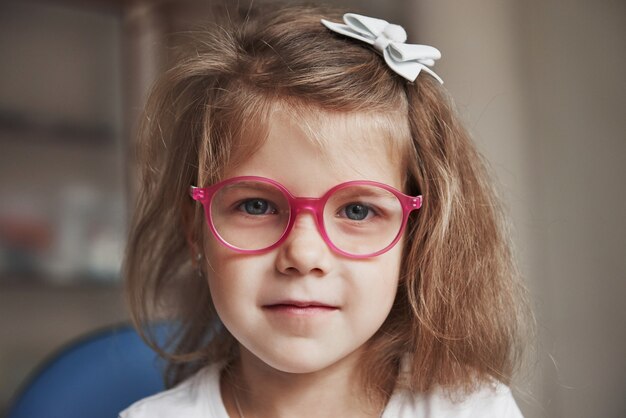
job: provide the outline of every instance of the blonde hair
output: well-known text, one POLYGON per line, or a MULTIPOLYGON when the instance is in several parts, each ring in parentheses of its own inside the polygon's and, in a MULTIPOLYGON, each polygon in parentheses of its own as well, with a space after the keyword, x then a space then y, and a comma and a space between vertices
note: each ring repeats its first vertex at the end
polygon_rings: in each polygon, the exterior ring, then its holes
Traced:
MULTIPOLYGON (((189 200, 188 186, 219 181, 224 169, 254 150, 250 137, 262 138, 269 110, 277 103, 296 109, 315 109, 334 113, 363 112, 389 116, 389 125, 402 124, 407 134, 403 142, 406 192, 424 197, 424 205, 408 226, 398 294, 387 320, 368 344, 363 367, 364 384, 370 393, 385 396, 397 382, 400 359, 409 355, 407 386, 414 391, 427 391, 435 387, 472 391, 477 385, 495 379, 508 384, 519 360, 524 320, 523 290, 518 281, 503 216, 481 158, 440 84, 423 72, 413 84, 392 73, 378 54, 366 46, 332 33, 319 23, 321 18, 340 21, 341 13, 311 6, 291 6, 272 13, 260 7, 237 14, 231 10, 228 21, 196 33, 173 67, 160 78, 150 95, 140 131, 139 156, 141 187, 133 220, 124 267, 127 296, 133 321, 146 338, 169 362, 165 383, 172 387, 208 363, 236 357, 235 339, 221 326, 211 300, 206 280, 195 273, 186 230, 206 231, 202 209, 189 200), (178 320, 170 346, 161 348, 144 326, 162 314, 178 320)), ((202 232, 191 237, 192 246, 202 241, 202 232)))

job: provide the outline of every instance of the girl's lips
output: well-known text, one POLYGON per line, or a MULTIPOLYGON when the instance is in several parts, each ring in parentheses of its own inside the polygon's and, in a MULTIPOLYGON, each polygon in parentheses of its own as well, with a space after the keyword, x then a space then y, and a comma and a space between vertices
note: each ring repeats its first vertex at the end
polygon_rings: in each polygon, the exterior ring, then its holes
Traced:
POLYGON ((308 307, 313 306, 322 307, 335 308, 337 307, 329 304, 317 301, 312 301, 290 300, 282 300, 269 304, 265 305, 265 307, 270 307, 274 306, 287 305, 299 307, 308 307))
POLYGON ((339 309, 337 306, 330 305, 316 301, 283 301, 263 306, 264 309, 271 312, 278 313, 300 315, 311 315, 335 311, 339 309))

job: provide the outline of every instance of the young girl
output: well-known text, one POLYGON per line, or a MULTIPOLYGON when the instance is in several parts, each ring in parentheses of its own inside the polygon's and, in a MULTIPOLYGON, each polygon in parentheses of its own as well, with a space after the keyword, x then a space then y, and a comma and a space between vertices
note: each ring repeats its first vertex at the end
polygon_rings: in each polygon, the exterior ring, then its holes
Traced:
POLYGON ((517 364, 520 341, 519 288, 499 209, 480 158, 449 101, 437 75, 429 68, 440 53, 434 48, 404 44, 402 27, 358 15, 343 15, 320 8, 293 6, 271 12, 261 9, 247 10, 210 30, 198 34, 190 49, 157 83, 149 99, 141 133, 141 188, 125 265, 129 303, 138 330, 156 319, 173 319, 175 332, 169 347, 157 347, 148 331, 145 336, 168 359, 167 391, 140 401, 121 413, 121 418, 195 417, 521 417, 507 385, 517 364))

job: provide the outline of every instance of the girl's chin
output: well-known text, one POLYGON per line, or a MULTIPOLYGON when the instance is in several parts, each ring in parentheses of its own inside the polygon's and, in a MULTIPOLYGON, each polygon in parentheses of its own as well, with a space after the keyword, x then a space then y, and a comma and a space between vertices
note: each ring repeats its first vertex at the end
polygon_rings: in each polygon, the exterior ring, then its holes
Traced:
POLYGON ((257 355, 250 352, 247 353, 255 358, 254 363, 258 362, 278 372, 293 374, 309 374, 318 372, 344 364, 346 365, 350 363, 348 359, 351 355, 347 355, 329 356, 328 348, 317 354, 311 350, 302 350, 294 352, 293 350, 283 350, 279 353, 271 353, 274 355, 264 355, 262 352, 257 355))
POLYGON ((274 363, 275 364, 266 363, 275 370, 279 372, 291 374, 309 374, 313 373, 318 372, 327 368, 331 364, 317 363, 313 363, 309 361, 299 361, 295 359, 291 359, 290 361, 282 361, 274 363))

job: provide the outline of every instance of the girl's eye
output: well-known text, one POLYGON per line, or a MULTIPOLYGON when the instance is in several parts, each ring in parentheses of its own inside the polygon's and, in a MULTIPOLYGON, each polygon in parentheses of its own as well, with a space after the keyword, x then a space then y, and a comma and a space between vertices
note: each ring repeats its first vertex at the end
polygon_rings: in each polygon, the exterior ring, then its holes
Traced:
POLYGON ((264 215, 269 214, 276 213, 276 211, 269 203, 269 202, 263 199, 255 198, 257 199, 250 199, 245 201, 239 205, 238 209, 250 215, 264 215))
POLYGON ((360 221, 368 218, 368 215, 373 214, 373 210, 369 207, 360 203, 353 203, 345 206, 342 211, 344 216, 351 220, 360 221))

